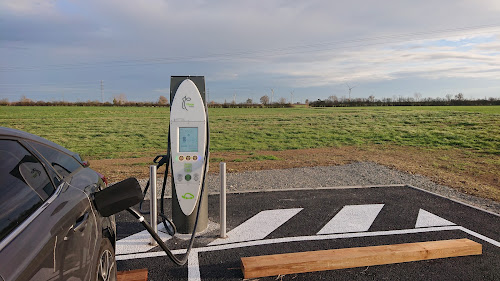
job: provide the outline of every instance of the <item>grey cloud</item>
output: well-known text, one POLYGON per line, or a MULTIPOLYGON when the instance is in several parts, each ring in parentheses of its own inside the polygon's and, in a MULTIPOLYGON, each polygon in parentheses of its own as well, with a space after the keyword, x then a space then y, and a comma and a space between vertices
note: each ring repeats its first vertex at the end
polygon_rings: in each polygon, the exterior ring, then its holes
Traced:
POLYGON ((75 19, 60 17, 37 17, 33 16, 21 17, 9 15, 2 15, 0 27, 0 39, 3 43, 10 42, 23 42, 28 45, 40 43, 50 45, 57 46, 61 44, 72 44, 84 42, 92 38, 92 33, 98 31, 98 26, 88 21, 80 19, 75 19))
MULTIPOLYGON (((11 47, 0 55, 14 61, 43 65, 49 64, 70 64, 89 63, 98 77, 106 75, 126 80, 125 73, 136 79, 135 83, 148 83, 155 79, 159 81, 170 74, 190 72, 204 73, 215 81, 230 81, 236 84, 242 81, 255 80, 255 84, 281 83, 299 87, 333 85, 347 80, 370 81, 387 81, 407 75, 417 77, 441 71, 462 77, 473 74, 459 71, 457 66, 469 63, 498 65, 498 60, 484 55, 486 51, 494 52, 499 42, 473 45, 473 52, 457 52, 452 48, 429 48, 426 32, 464 26, 476 26, 497 21, 499 7, 471 1, 412 1, 408 0, 374 1, 353 0, 349 1, 177 1, 87 0, 71 2, 80 9, 70 15, 60 8, 50 13, 31 15, 0 12, 0 44, 11 47), (115 61, 125 62, 121 64, 105 63, 115 61), (116 66, 110 72, 106 65, 116 66), (50 59, 44 56, 50 52, 50 59)), ((433 34, 434 38, 446 36, 446 34, 433 34)))

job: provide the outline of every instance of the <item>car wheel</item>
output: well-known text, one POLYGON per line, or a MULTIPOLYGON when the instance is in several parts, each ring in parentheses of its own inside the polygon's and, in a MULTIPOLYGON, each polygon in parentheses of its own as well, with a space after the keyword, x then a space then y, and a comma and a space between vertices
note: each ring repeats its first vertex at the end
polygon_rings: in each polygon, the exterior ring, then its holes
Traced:
POLYGON ((96 280, 101 281, 116 281, 117 277, 116 276, 117 271, 116 266, 115 255, 113 247, 108 239, 103 239, 99 252, 99 257, 97 267, 97 276, 96 280))

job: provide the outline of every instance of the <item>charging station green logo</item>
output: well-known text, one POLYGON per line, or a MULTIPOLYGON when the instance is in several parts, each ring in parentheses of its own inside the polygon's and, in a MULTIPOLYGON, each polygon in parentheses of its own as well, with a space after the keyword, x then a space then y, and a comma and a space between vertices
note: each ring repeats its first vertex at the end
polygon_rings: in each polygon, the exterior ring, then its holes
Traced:
POLYGON ((182 108, 187 111, 188 110, 187 107, 191 107, 192 108, 194 107, 194 103, 187 103, 187 101, 191 101, 191 98, 186 96, 184 96, 182 100, 182 108))
POLYGON ((185 193, 182 197, 182 198, 187 199, 193 199, 194 197, 194 195, 190 193, 185 193))

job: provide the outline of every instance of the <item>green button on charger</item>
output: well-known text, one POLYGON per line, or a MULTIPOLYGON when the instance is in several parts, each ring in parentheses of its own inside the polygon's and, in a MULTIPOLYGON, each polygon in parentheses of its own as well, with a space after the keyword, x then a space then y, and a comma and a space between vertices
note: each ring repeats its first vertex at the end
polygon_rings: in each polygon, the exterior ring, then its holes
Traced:
POLYGON ((192 180, 191 179, 191 175, 190 174, 186 174, 185 176, 185 180, 188 181, 192 180))

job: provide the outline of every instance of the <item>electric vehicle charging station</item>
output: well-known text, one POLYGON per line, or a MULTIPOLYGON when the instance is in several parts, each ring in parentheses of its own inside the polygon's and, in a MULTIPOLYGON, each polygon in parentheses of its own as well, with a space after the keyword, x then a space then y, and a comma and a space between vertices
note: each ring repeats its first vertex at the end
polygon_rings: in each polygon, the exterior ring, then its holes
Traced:
POLYGON ((173 201, 172 208, 172 218, 178 232, 186 234, 193 231, 197 214, 193 211, 200 207, 196 232, 206 230, 208 222, 208 202, 207 191, 201 192, 204 176, 208 169, 208 125, 205 94, 205 82, 203 76, 172 76, 170 86, 170 102, 171 106, 170 119, 170 139, 169 148, 171 152, 172 194, 173 201))
MULTIPOLYGON (((187 249, 182 258, 176 257, 163 241, 153 227, 146 222, 141 214, 143 197, 140 201, 139 212, 129 206, 136 204, 133 195, 131 200, 125 196, 124 202, 115 208, 129 204, 126 210, 139 221, 172 261, 178 265, 185 265, 193 246, 196 233, 205 230, 208 225, 208 195, 205 189, 205 180, 208 169, 209 147, 209 136, 208 115, 205 98, 205 84, 203 76, 171 76, 170 113, 170 123, 168 137, 168 147, 166 155, 158 155, 153 161, 157 164, 156 169, 166 163, 166 168, 160 201, 161 216, 166 230, 172 237, 177 232, 191 235, 187 249), (163 204, 169 168, 172 175, 172 217, 173 223, 165 217, 163 204)), ((143 193, 144 198, 150 183, 155 187, 156 177, 152 176, 143 193)), ((156 192, 152 190, 152 201, 156 202, 156 192)), ((152 207, 151 216, 156 217, 156 208, 152 207)))

